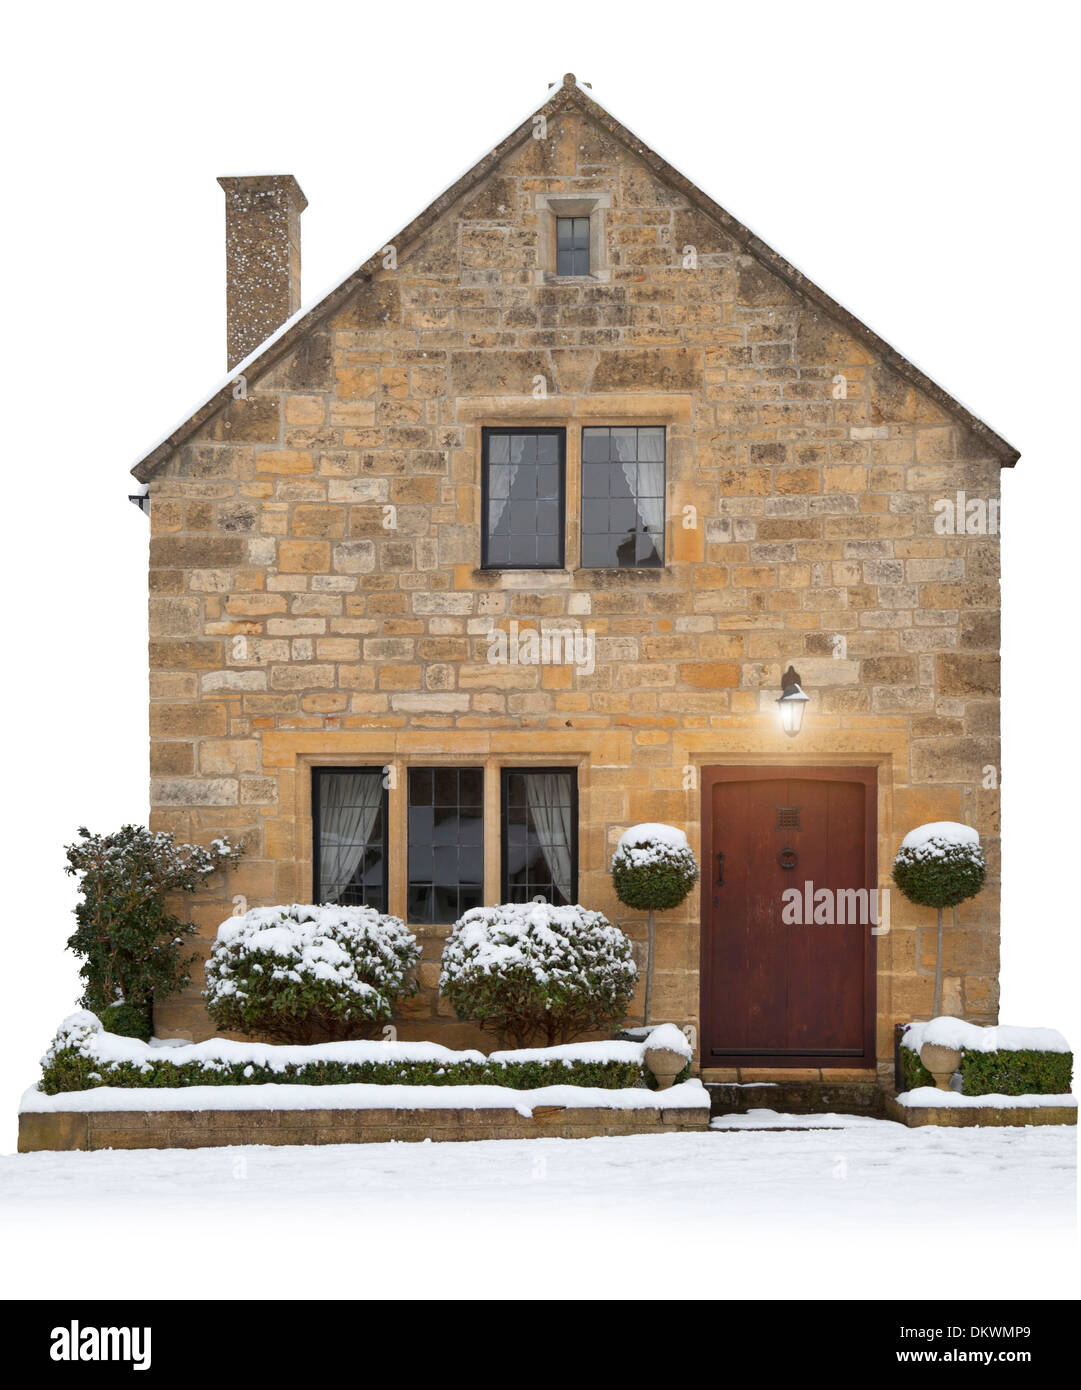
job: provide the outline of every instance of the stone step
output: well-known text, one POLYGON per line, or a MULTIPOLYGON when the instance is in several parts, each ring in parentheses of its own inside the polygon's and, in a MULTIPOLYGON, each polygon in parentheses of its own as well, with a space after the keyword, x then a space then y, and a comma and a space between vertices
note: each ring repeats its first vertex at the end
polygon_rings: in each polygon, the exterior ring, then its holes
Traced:
POLYGON ((744 1113, 731 1113, 714 1117, 710 1121, 710 1132, 730 1134, 773 1132, 840 1132, 845 1130, 879 1126, 891 1123, 888 1119, 865 1114, 801 1114, 752 1109, 744 1113))
POLYGON ((787 1080, 768 1083, 705 1083, 711 1102, 711 1116, 745 1113, 750 1110, 768 1110, 793 1114, 846 1114, 876 1117, 885 1115, 885 1092, 876 1082, 827 1082, 819 1080, 787 1080))

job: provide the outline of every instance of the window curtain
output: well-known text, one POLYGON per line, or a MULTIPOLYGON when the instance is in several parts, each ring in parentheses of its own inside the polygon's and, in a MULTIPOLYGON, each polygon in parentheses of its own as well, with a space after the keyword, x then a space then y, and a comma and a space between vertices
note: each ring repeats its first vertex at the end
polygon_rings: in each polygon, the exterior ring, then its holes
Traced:
POLYGON ((529 809, 542 851, 553 881, 569 904, 573 902, 571 835, 572 831, 572 773, 529 773, 524 778, 529 809))
POLYGON ((495 465, 489 471, 489 536, 495 534, 513 494, 513 489, 521 467, 517 464, 507 465, 495 465))
POLYGON ((665 461, 664 447, 665 439, 663 430, 641 429, 638 435, 638 473, 636 498, 640 526, 654 533, 663 530, 664 523, 665 461))
POLYGON ((527 448, 527 438, 522 436, 497 436, 489 438, 489 472, 488 476, 489 494, 489 535, 494 534, 514 493, 514 487, 519 475, 523 456, 527 448))
POLYGON ((380 772, 359 772, 324 776, 320 780, 320 891, 323 902, 337 902, 346 886, 350 883, 362 861, 382 802, 382 777, 380 772))
POLYGON ((612 435, 616 456, 619 461, 628 493, 634 500, 637 514, 636 531, 636 553, 630 556, 630 564, 656 561, 664 527, 665 483, 665 433, 663 429, 651 428, 612 429, 612 435))

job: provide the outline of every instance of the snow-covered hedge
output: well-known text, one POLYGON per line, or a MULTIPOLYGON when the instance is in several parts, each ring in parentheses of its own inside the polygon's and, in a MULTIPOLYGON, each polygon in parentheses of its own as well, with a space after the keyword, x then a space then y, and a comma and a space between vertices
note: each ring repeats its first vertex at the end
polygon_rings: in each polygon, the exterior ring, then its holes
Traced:
POLYGON ((644 1065, 645 1050, 654 1045, 679 1050, 690 1060, 690 1047, 677 1028, 662 1026, 645 1042, 611 1041, 585 1042, 551 1048, 495 1052, 489 1057, 478 1051, 455 1051, 430 1042, 352 1041, 290 1046, 217 1039, 196 1043, 150 1043, 107 1033, 94 1013, 81 1011, 63 1021, 43 1060, 42 1092, 48 1095, 103 1087, 164 1088, 281 1084, 324 1086, 350 1084, 469 1086, 497 1085, 523 1091, 554 1084, 620 1089, 654 1084, 644 1065))
POLYGON ((961 1051, 962 1094, 969 1096, 1042 1094, 1061 1095, 1070 1091, 1073 1057, 1064 1035, 1052 1029, 1005 1026, 980 1027, 954 1017, 945 1016, 908 1025, 902 1037, 902 1067, 906 1091, 935 1084, 919 1057, 921 1047, 927 1042, 961 1051))
POLYGON ((369 1037, 390 1016, 400 995, 416 991, 409 978, 420 957, 420 944, 400 920, 367 907, 295 905, 252 909, 221 924, 206 969, 207 1011, 221 1029, 302 1044, 369 1037))
POLYGON ((568 1042, 585 1033, 623 1018, 633 991, 637 975, 629 939, 601 914, 577 905, 558 907, 543 902, 471 909, 458 920, 443 950, 440 990, 459 1016, 502 1033, 521 1047, 540 1039, 549 1044, 568 1042))
POLYGON ((986 860, 976 831, 965 825, 953 822, 935 822, 920 826, 905 835, 894 863, 893 879, 902 893, 911 901, 919 905, 940 908, 952 907, 978 894, 986 878, 986 860))
POLYGON ((637 910, 667 910, 683 902, 699 878, 699 868, 685 834, 677 828, 657 823, 644 823, 629 828, 621 837, 611 864, 614 888, 620 901, 637 910))

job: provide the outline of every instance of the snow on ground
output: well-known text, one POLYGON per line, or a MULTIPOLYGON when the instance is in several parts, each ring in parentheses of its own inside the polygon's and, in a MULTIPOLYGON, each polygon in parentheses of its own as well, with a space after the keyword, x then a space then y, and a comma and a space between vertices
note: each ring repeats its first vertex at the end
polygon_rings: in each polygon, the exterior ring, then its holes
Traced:
POLYGON ((10 1256, 2 1266, 16 1296, 87 1294, 89 1270, 94 1292, 122 1297, 143 1292, 148 1274, 161 1296, 422 1297, 633 1297, 637 1275, 663 1261, 672 1297, 896 1297, 915 1265, 926 1297, 1071 1296, 1078 1293, 1073 1252, 1076 1129, 915 1129, 861 1118, 840 1128, 756 1133, 736 1126, 706 1133, 593 1139, 80 1153, 43 1153, 0 1158, 0 1212, 10 1256))

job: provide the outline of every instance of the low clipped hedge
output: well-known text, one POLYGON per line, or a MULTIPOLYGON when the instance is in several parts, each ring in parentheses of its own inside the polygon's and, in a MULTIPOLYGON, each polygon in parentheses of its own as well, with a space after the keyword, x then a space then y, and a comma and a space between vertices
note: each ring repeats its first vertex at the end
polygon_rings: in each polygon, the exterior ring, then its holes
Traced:
POLYGON ((1006 1095, 1039 1094, 1069 1094, 1072 1076, 1073 1054, 1069 1053, 1034 1050, 1001 1050, 990 1052, 964 1051, 960 1068, 963 1082, 963 1094, 975 1096, 997 1093, 1006 1095))
POLYGON ((934 1078, 921 1061, 918 1053, 910 1047, 905 1046, 902 1041, 901 1051, 901 1061, 904 1085, 904 1089, 908 1091, 922 1087, 935 1085, 934 1078))
POLYGON ((617 1089, 655 1085, 654 1079, 639 1062, 531 1061, 411 1061, 344 1063, 321 1061, 275 1068, 249 1063, 200 1062, 172 1063, 165 1058, 144 1064, 92 1060, 74 1048, 60 1048, 44 1059, 41 1089, 45 1094, 87 1090, 103 1086, 142 1088, 278 1084, 333 1085, 361 1083, 391 1085, 498 1085, 522 1091, 560 1084, 617 1089))
MULTIPOLYGON (((1039 1050, 1000 1050, 991 1052, 963 1049, 959 1071, 962 1079, 962 1094, 969 1096, 996 1094, 1015 1096, 1026 1094, 1069 1094, 1071 1085, 1074 1054, 1039 1050)), ((901 1060, 905 1090, 935 1085, 934 1078, 923 1064, 917 1052, 902 1043, 901 1060)))

